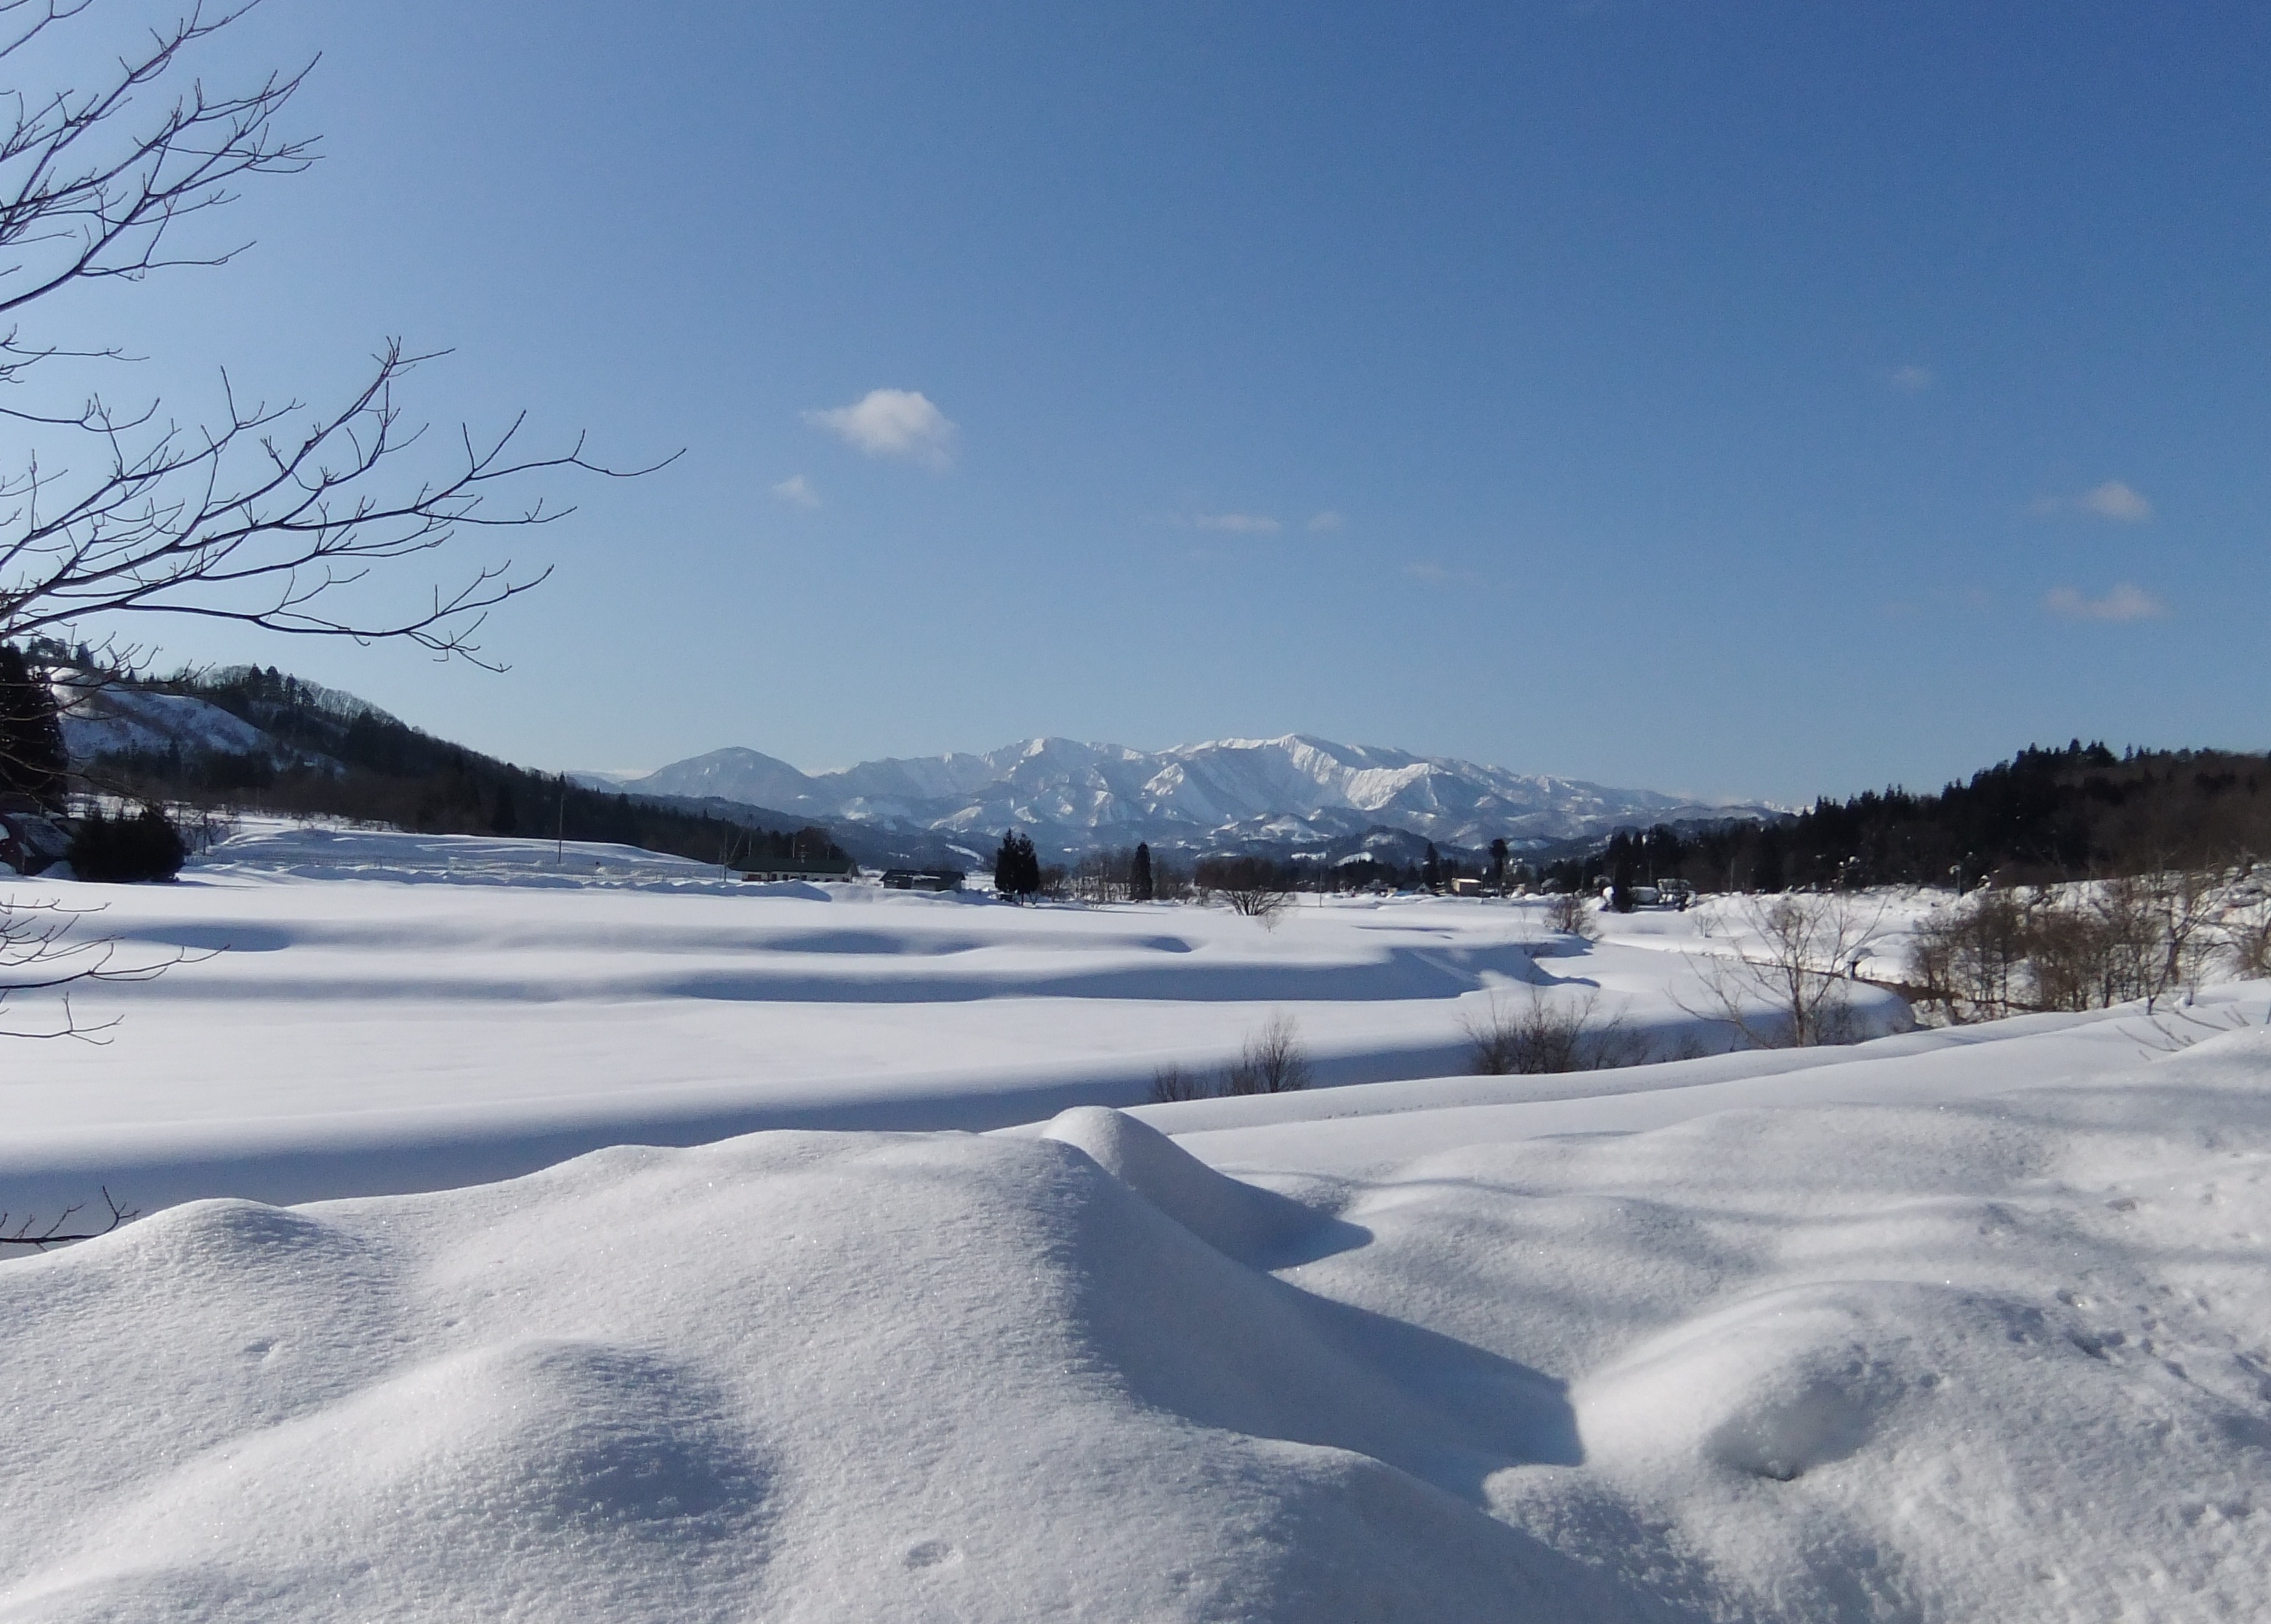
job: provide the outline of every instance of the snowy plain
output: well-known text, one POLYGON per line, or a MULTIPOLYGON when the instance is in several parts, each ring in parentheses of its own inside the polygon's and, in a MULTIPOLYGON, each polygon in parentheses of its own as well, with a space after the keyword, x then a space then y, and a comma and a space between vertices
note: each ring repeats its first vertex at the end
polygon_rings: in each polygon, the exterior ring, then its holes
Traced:
MULTIPOLYGON (((81 993, 83 1017, 123 1017, 102 1045, 41 1045, 19 1060, 0 1166, 17 1202, 54 1203, 99 1171, 130 1185, 144 1205, 220 1193, 280 1201, 436 1188, 532 1171, 568 1155, 626 1141, 685 1144, 773 1127, 984 1129, 1033 1121, 1075 1104, 1138 1104, 1158 1066, 1218 1067, 1279 1010, 1292 1017, 1323 1084, 1433 1076, 1466 1069, 1464 1019, 1537 982, 1595 1006, 1664 1053, 1731 1039, 1679 1008, 1701 998, 1679 949, 1697 942, 1680 916, 1637 916, 1579 960, 1545 926, 1542 906, 1404 899, 1292 909, 1270 927, 1216 907, 1009 907, 979 893, 942 897, 859 885, 749 885, 690 861, 621 847, 403 833, 252 823, 161 888, 4 883, 19 895, 103 907, 80 934, 118 941, 122 964, 197 955, 145 984, 81 993)), ((35 1000, 0 1007, 22 1029, 41 1024, 35 1000)), ((1897 1001, 1873 993, 1873 1018, 1896 1021, 1897 1001)))
POLYGON ((95 1177, 154 1214, 86 1246, 0 1263, 10 1360, 0 1455, 0 1619, 2255 1620, 2271 1568, 2271 986, 2210 987, 2193 1005, 1910 1032, 1888 997, 1868 1006, 1888 1035, 1845 1049, 1725 1054, 1561 1077, 1463 1076, 1460 1017, 1501 996, 1591 996, 1666 1049, 1701 1047, 1699 916, 1638 915, 1580 951, 1520 905, 1399 901, 1294 911, 1273 929, 1202 908, 1031 909, 838 888, 747 887, 649 853, 255 827, 166 888, 11 887, 108 903, 86 927, 150 953, 227 949, 86 1005, 123 1017, 108 1046, 14 1045, 0 1180, 10 1205, 78 1197, 95 1177), (1133 1108, 1155 1063, 1217 1064, 1277 1011, 1292 1013, 1332 1088, 1133 1108))

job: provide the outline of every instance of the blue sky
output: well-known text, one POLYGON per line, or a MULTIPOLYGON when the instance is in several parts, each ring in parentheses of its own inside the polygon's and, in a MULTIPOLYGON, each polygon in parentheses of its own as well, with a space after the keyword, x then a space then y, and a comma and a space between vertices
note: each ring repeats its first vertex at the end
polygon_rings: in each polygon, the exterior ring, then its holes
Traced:
POLYGON ((237 263, 108 291, 77 317, 145 354, 125 383, 190 413, 223 362, 240 387, 323 400, 386 335, 455 352, 419 378, 419 414, 495 425, 525 406, 540 441, 587 430, 604 456, 680 460, 637 482, 559 484, 577 516, 509 549, 555 574, 491 629, 502 677, 409 655, 168 627, 169 659, 260 659, 361 692, 427 727, 533 765, 642 766, 736 742, 814 768, 1056 734, 1144 746, 1299 731, 1627 784, 1783 799, 1962 775, 2035 740, 2267 746, 2262 622, 2271 588, 2267 16, 2259 8, 1939 4, 1236 5, 369 4, 272 0, 209 53, 212 80, 324 54, 289 121, 326 153, 308 175, 256 185, 212 229, 258 241, 237 263))

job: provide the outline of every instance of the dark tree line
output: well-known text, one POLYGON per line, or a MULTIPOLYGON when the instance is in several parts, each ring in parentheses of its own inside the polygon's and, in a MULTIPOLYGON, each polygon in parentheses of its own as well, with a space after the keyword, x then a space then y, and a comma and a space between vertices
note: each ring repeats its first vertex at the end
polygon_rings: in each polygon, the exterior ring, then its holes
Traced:
POLYGON ((233 671, 214 682, 184 674, 160 686, 205 700, 262 729, 285 747, 285 761, 269 753, 184 749, 178 741, 163 750, 125 751, 74 765, 93 786, 131 797, 287 815, 338 816, 432 833, 490 834, 625 844, 745 870, 851 871, 854 865, 823 828, 771 829, 727 815, 687 809, 590 788, 518 767, 435 737, 369 708, 344 715, 316 689, 272 668, 233 671))
POLYGON ((1903 883, 1969 888, 1985 880, 2031 884, 2192 867, 2271 852, 2271 756, 2212 751, 2130 751, 2118 756, 2103 744, 2074 741, 2061 749, 2033 748, 1932 795, 1888 787, 1836 801, 1824 798, 1802 813, 1776 822, 1618 831, 1599 853, 1549 866, 1546 883, 1556 889, 1595 890, 1683 878, 1700 890, 1786 891, 1903 883))

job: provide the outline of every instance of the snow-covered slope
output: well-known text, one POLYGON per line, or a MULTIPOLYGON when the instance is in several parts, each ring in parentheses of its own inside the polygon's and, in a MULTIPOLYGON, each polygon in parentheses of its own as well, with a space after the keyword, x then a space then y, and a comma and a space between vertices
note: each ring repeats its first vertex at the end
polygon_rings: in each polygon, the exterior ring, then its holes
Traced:
POLYGON ((1648 791, 1627 790, 1376 748, 1344 746, 1300 735, 1269 740, 1225 740, 1151 753, 1112 745, 1039 738, 987 754, 877 761, 814 775, 750 749, 727 749, 672 764, 626 786, 654 794, 714 796, 789 810, 808 817, 979 837, 1016 825, 1062 851, 1148 841, 1191 844, 1238 825, 1269 824, 1283 838, 1331 840, 1381 825, 1457 845, 1570 838, 1626 824, 1763 810, 1694 803, 1648 791))
MULTIPOLYGON (((199 696, 137 688, 121 681, 92 681, 76 670, 59 667, 49 671, 68 755, 78 764, 123 752, 178 752, 188 758, 208 754, 262 756, 277 764, 329 759, 306 749, 286 744, 264 728, 199 696)), ((352 694, 293 679, 292 703, 304 715, 314 715, 341 727, 365 715, 392 722, 388 713, 352 694)), ((205 674, 216 686, 241 681, 254 668, 231 666, 205 674)))
POLYGON ((115 686, 81 689, 58 685, 59 715, 67 752, 74 763, 129 751, 164 752, 177 746, 186 753, 282 754, 281 747, 264 730, 205 700, 189 696, 143 691, 115 686))

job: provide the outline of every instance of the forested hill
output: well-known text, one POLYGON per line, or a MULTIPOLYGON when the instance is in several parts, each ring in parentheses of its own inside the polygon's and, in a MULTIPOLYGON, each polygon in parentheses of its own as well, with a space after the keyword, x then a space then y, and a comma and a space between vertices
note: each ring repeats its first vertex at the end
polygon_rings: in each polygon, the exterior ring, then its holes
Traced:
POLYGON ((2218 751, 2112 751, 2076 740, 2063 749, 2033 748, 1932 795, 1891 788, 1837 801, 1822 799, 1804 813, 1776 822, 1681 834, 1667 830, 1621 834, 1588 868, 1590 878, 1615 878, 1621 864, 1634 881, 1677 875, 1706 889, 1765 890, 1903 883, 1947 884, 1960 873, 1966 885, 1990 875, 2009 883, 2040 883, 2271 855, 2271 756, 2218 751))
POLYGON ((754 806, 696 811, 599 791, 529 771, 423 733, 366 704, 268 668, 235 667, 103 690, 83 707, 93 719, 66 719, 74 772, 97 786, 138 796, 298 815, 336 816, 428 832, 519 835, 622 843, 746 869, 847 870, 852 861, 826 831, 754 806), (217 711, 245 726, 215 726, 217 711))

